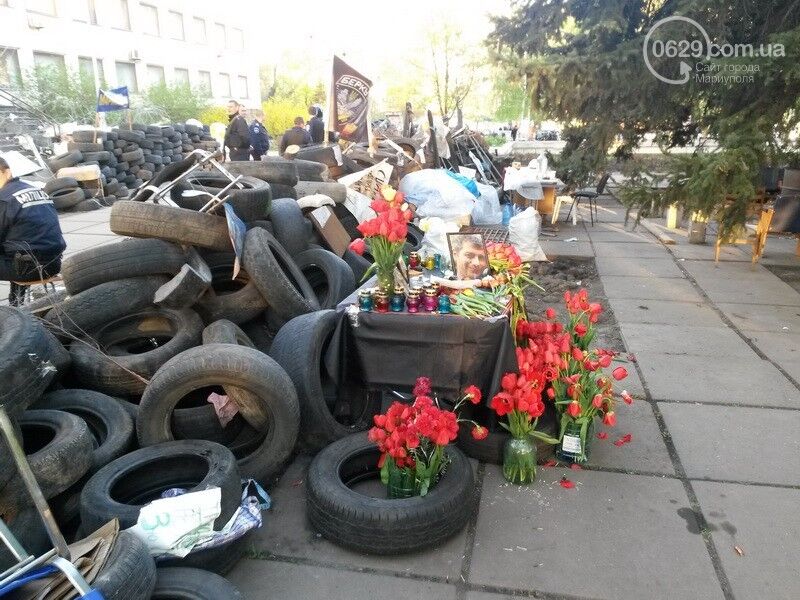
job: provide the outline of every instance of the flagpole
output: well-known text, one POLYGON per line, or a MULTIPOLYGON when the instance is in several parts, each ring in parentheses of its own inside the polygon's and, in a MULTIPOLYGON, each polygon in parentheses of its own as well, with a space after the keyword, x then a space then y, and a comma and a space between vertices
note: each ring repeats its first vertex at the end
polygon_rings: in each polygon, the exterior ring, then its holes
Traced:
POLYGON ((327 146, 329 142, 329 133, 330 127, 333 123, 333 117, 334 115, 332 107, 335 100, 334 95, 335 91, 333 59, 331 59, 329 72, 330 82, 328 87, 326 109, 328 113, 328 126, 325 127, 324 134, 324 142, 327 146))

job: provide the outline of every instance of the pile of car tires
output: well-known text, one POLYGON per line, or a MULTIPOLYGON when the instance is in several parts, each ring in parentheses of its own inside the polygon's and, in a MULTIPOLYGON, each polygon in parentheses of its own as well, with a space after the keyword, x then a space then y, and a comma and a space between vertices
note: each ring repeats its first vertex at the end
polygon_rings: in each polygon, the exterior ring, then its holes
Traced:
POLYGON ((48 183, 49 190, 57 209, 61 211, 87 211, 109 206, 119 199, 127 199, 134 190, 173 163, 178 162, 197 149, 213 152, 219 148, 218 142, 203 128, 188 124, 176 124, 164 126, 133 124, 130 128, 126 126, 109 131, 86 129, 73 131, 66 153, 53 157, 47 161, 49 167, 56 175, 61 168, 94 165, 99 168, 104 192, 100 195, 95 187, 83 186, 70 177, 56 179, 48 183))

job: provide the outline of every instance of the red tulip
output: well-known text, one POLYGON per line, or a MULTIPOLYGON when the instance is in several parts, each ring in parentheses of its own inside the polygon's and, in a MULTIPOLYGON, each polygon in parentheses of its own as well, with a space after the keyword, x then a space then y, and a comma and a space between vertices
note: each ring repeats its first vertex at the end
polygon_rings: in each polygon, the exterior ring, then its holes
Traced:
POLYGON ((592 401, 592 405, 596 408, 601 408, 603 399, 601 394, 597 394, 593 397, 592 401))
POLYGON ((567 410, 567 412, 571 417, 576 418, 580 416, 581 412, 581 407, 579 403, 575 401, 569 403, 567 410))
POLYGON ((614 426, 616 423, 616 416, 614 411, 607 411, 603 417, 603 424, 610 426, 614 426))
POLYGON ((575 325, 574 331, 579 337, 583 337, 586 334, 588 330, 587 326, 584 323, 580 322, 575 325))
POLYGON ((506 373, 501 380, 501 386, 503 390, 509 392, 513 391, 517 384, 517 375, 513 373, 506 373))
POLYGON ((597 438, 601 440, 605 440, 606 439, 608 434, 605 432, 598 432, 596 435, 597 438))
POLYGON ((348 248, 355 253, 359 255, 363 255, 363 254, 366 249, 366 244, 363 238, 356 238, 349 244, 348 248))
POLYGON ((626 404, 632 404, 633 400, 632 396, 625 390, 621 393, 622 400, 623 399, 626 404))
POLYGON ((476 440, 481 440, 485 439, 488 435, 488 429, 479 425, 476 425, 471 432, 472 437, 476 440))
POLYGON ((481 399, 481 390, 474 385, 466 387, 464 394, 469 398, 469 401, 473 404, 478 404, 481 399))
POLYGON ((575 485, 573 481, 566 479, 568 478, 564 477, 559 482, 562 487, 566 489, 571 489, 575 487, 575 485))
POLYGON ((625 367, 619 366, 612 371, 612 376, 615 380, 619 381, 627 377, 628 373, 625 367))
POLYGON ((547 319, 551 320, 555 318, 556 316, 556 311, 552 307, 548 307, 545 312, 546 316, 547 319))

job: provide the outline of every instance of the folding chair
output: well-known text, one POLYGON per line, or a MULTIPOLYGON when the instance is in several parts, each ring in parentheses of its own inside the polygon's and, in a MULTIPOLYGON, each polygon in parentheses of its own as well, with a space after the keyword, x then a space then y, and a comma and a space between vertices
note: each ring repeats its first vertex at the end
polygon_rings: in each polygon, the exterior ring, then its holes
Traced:
POLYGON ((573 202, 567 215, 564 221, 568 221, 573 209, 577 212, 578 206, 582 198, 589 202, 591 224, 593 227, 597 210, 597 205, 596 200, 604 191, 611 174, 607 173, 600 178, 600 179, 595 189, 585 188, 578 190, 572 193, 573 202))

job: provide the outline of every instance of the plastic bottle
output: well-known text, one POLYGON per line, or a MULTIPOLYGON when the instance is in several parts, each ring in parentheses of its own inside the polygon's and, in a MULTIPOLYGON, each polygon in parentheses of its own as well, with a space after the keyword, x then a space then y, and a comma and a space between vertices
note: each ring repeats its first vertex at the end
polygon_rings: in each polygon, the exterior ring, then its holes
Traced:
POLYGON ((512 203, 504 203, 502 210, 502 225, 507 226, 509 225, 510 220, 513 215, 513 210, 512 203))

